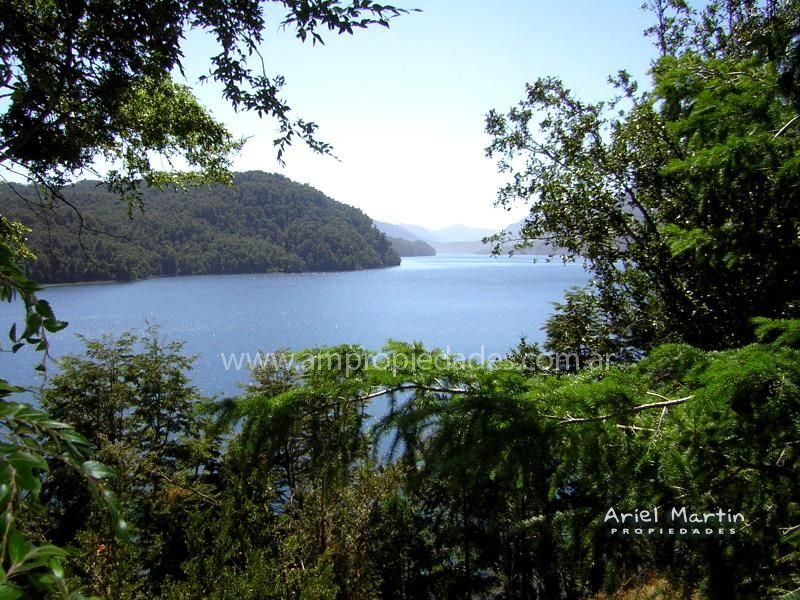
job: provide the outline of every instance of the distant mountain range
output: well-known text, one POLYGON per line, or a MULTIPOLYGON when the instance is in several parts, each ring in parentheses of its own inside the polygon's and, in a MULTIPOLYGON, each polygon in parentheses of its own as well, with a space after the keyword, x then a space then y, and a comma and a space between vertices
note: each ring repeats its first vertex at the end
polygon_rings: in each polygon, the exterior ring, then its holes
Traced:
POLYGON ((382 232, 388 237, 402 239, 408 241, 415 241, 423 239, 420 236, 402 227, 402 226, 380 221, 372 220, 377 229, 382 232))
MULTIPOLYGON (((378 221, 373 221, 376 227, 393 241, 393 246, 403 256, 412 256, 420 254, 403 254, 403 248, 395 241, 425 242, 438 254, 491 254, 494 244, 485 244, 480 240, 499 232, 495 229, 471 227, 459 224, 437 229, 429 229, 421 226, 410 224, 394 224, 378 221)), ((535 254, 539 255, 560 254, 559 249, 554 249, 542 241, 537 241, 531 248, 518 252, 522 254, 535 254)), ((524 219, 509 225, 505 229, 510 232, 513 238, 519 237, 519 232, 524 219)), ((508 243, 506 247, 510 248, 512 244, 508 243)))
POLYGON ((458 242, 464 242, 480 240, 484 237, 494 234, 496 230, 488 228, 476 228, 458 224, 434 230, 411 224, 398 224, 397 227, 401 228, 418 237, 416 239, 443 244, 458 242))
MULTIPOLYGON (((490 246, 483 244, 480 240, 484 237, 496 233, 495 230, 484 228, 475 228, 458 224, 439 229, 429 229, 421 226, 410 224, 394 224, 378 221, 374 221, 375 226, 389 238, 393 240, 402 240, 414 242, 423 242, 431 248, 431 254, 452 254, 456 253, 479 254, 489 254, 491 250, 490 246)), ((403 256, 413 256, 419 254, 404 254, 403 249, 393 241, 395 249, 403 256)))

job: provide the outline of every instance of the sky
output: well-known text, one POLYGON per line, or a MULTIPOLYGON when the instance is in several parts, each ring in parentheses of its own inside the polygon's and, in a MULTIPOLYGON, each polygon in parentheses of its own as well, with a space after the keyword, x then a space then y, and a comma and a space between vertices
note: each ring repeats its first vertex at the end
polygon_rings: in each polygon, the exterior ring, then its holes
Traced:
POLYGON ((332 144, 338 160, 309 152, 298 141, 286 156, 286 167, 278 165, 272 143, 276 133, 275 122, 245 113, 235 114, 220 97, 219 88, 211 84, 196 86, 197 77, 206 72, 214 49, 212 40, 199 33, 190 33, 184 45, 186 79, 203 103, 238 136, 249 138, 244 148, 234 160, 234 170, 258 169, 282 174, 315 187, 336 200, 360 208, 374 219, 396 223, 410 223, 435 228, 457 223, 478 227, 502 228, 527 214, 523 204, 508 212, 493 205, 502 177, 484 151, 490 140, 484 132, 484 117, 490 109, 506 110, 522 98, 525 84, 543 76, 558 75, 581 99, 596 100, 609 96, 608 76, 624 68, 644 83, 655 50, 642 33, 652 17, 640 9, 641 0, 494 0, 399 0, 393 5, 423 10, 393 19, 390 29, 377 27, 338 37, 333 31, 324 36, 326 45, 302 44, 290 29, 279 28, 282 13, 277 3, 268 10, 268 24, 262 49, 269 74, 283 74, 287 80, 283 93, 294 115, 319 124, 319 137, 332 144))

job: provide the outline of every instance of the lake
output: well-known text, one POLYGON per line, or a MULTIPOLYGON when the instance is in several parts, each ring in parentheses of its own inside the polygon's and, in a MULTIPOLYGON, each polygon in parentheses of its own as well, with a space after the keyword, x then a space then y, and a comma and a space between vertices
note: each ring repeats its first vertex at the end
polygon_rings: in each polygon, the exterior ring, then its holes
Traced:
MULTIPOLYGON (((553 311, 552 303, 562 298, 564 290, 587 283, 588 275, 581 266, 525 256, 495 258, 471 255, 404 258, 398 267, 367 271, 328 273, 223 275, 164 278, 125 283, 89 284, 49 287, 39 294, 50 302, 58 318, 69 322, 68 329, 51 336, 51 353, 54 357, 81 352, 83 346, 76 334, 93 337, 130 330, 143 331, 147 322, 159 325, 163 339, 184 341, 186 353, 199 355, 191 379, 206 394, 232 395, 248 377, 247 369, 235 369, 230 358, 283 348, 297 349, 344 343, 359 344, 378 351, 389 338, 419 342, 453 353, 485 357, 508 352, 524 334, 531 341, 543 339, 542 324, 553 311)), ((38 384, 33 368, 37 357, 27 347, 17 355, 3 354, 0 376, 17 384, 30 386, 38 384)), ((0 304, 0 324, 6 332, 12 320, 21 321, 21 304, 0 304)))

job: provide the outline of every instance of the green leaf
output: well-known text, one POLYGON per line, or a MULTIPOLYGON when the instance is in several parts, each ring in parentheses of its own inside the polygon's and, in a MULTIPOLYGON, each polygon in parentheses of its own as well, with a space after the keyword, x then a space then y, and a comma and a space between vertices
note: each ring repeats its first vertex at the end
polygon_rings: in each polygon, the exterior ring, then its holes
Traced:
POLYGON ((35 574, 31 574, 30 577, 40 589, 45 590, 52 589, 56 582, 56 579, 51 575, 47 573, 39 573, 35 574))
POLYGON ((49 332, 54 333, 62 330, 68 326, 68 322, 55 319, 46 319, 43 324, 44 328, 49 332))
POLYGON ((37 312, 45 318, 48 319, 54 320, 55 318, 54 314, 50 305, 48 301, 41 299, 37 301, 35 307, 37 312))
POLYGON ((50 561, 67 558, 67 554, 65 550, 53 545, 46 545, 38 547, 30 546, 27 554, 23 563, 15 569, 16 573, 29 571, 50 565, 50 561))
MULTIPOLYGON (((0 379, 0 397, 14 393, 20 393, 25 391, 23 388, 9 384, 6 380, 0 379)), ((2 408, 0 408, 0 414, 9 414, 2 408)), ((6 403, 3 404, 6 406, 13 406, 6 403)))
POLYGON ((16 600, 22 597, 23 592, 20 588, 13 584, 7 582, 7 583, 0 585, 0 600, 16 600))
POLYGON ((8 462, 16 469, 20 470, 25 469, 29 470, 33 468, 44 470, 48 470, 48 465, 46 461, 42 456, 22 451, 18 451, 7 458, 8 462))
POLYGON ((53 558, 49 561, 48 565, 54 577, 58 579, 64 579, 64 570, 62 565, 58 559, 53 558))
POLYGON ((13 566, 21 565, 27 554, 30 548, 30 544, 27 540, 13 525, 9 534, 8 549, 10 560, 13 566))
POLYGON ((104 479, 113 475, 114 473, 113 469, 102 463, 94 460, 84 461, 82 465, 83 471, 90 477, 94 479, 104 479))
POLYGON ((81 434, 77 432, 72 429, 64 429, 60 434, 64 440, 74 444, 84 446, 88 446, 89 444, 88 440, 81 434))

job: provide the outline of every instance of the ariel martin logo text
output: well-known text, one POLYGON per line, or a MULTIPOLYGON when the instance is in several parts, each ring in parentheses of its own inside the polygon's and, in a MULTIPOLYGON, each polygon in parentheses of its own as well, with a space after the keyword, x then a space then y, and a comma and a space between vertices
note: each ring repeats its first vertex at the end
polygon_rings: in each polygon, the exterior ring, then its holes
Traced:
POLYGON ((655 507, 651 509, 626 512, 611 506, 604 516, 603 523, 611 536, 622 537, 648 536, 683 537, 723 537, 736 535, 737 528, 745 525, 744 514, 719 508, 712 512, 692 512, 688 507, 655 507))

